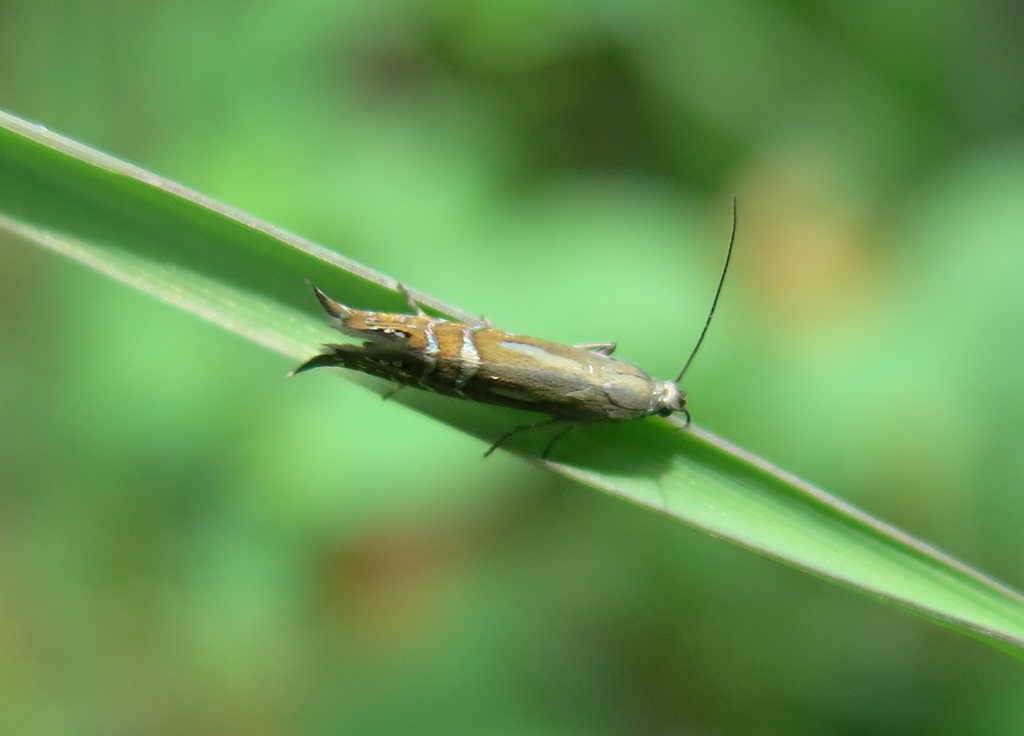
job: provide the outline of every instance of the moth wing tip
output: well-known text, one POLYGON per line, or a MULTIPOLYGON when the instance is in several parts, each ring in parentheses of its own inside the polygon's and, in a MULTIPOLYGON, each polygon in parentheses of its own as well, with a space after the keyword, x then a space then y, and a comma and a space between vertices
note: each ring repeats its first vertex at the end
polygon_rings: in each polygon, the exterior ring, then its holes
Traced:
POLYGON ((350 312, 349 308, 337 302, 330 297, 310 280, 306 278, 306 282, 311 289, 324 310, 331 316, 336 318, 340 318, 346 315, 350 312))
POLYGON ((334 345, 324 345, 325 352, 320 353, 308 359, 291 370, 285 376, 289 378, 317 367, 336 367, 340 365, 334 357, 334 345))

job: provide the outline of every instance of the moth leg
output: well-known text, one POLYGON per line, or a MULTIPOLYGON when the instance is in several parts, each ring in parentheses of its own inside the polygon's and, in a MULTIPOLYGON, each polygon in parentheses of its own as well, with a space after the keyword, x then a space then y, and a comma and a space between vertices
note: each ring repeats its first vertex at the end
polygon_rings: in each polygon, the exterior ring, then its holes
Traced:
POLYGON ((382 400, 388 400, 395 396, 398 392, 407 387, 407 386, 400 384, 382 394, 382 400))
POLYGON ((425 313, 421 306, 417 302, 411 293, 404 285, 400 283, 396 285, 396 289, 403 295, 414 312, 418 315, 423 316, 425 313))
MULTIPOLYGON (((404 296, 411 309, 419 316, 426 316, 425 312, 412 294, 405 285, 400 283, 396 285, 396 290, 404 296)), ((493 325, 487 317, 482 315, 479 323, 488 328, 493 328, 493 325)))
MULTIPOLYGON (((501 435, 488 449, 484 454, 485 458, 494 452, 499 446, 512 437, 521 432, 542 427, 558 424, 566 423, 566 420, 558 418, 552 418, 525 425, 521 425, 510 430, 501 435)), ((577 425, 574 423, 568 423, 568 426, 556 434, 554 438, 547 444, 542 454, 542 459, 547 459, 551 450, 557 442, 577 425)))
POLYGON ((590 343, 575 345, 575 347, 596 352, 604 355, 609 356, 615 351, 617 344, 613 342, 606 343, 590 343))
POLYGON ((524 431, 550 425, 561 421, 557 419, 551 418, 541 421, 515 427, 501 435, 496 440, 487 450, 484 454, 485 458, 491 455, 499 446, 512 437, 517 434, 524 431))
POLYGON ((545 461, 548 459, 551 451, 555 444, 559 441, 566 435, 578 426, 574 423, 570 423, 553 437, 546 446, 542 453, 542 457, 545 461))

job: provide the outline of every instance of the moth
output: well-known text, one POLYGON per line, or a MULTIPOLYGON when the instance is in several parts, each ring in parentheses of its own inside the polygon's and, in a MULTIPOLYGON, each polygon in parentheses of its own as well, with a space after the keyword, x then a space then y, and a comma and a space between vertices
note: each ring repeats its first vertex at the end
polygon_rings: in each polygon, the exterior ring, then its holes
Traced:
POLYGON ((403 314, 359 310, 337 302, 311 283, 315 295, 334 327, 346 335, 363 340, 362 344, 325 344, 322 352, 293 369, 292 375, 319 367, 343 367, 398 383, 396 390, 409 386, 463 399, 547 414, 546 420, 515 427, 499 436, 484 454, 485 458, 516 433, 546 425, 567 424, 546 446, 541 457, 547 458, 555 443, 580 423, 631 421, 652 415, 668 416, 680 412, 689 426, 691 418, 686 394, 679 386, 703 342, 722 291, 736 236, 736 204, 734 199, 732 228, 725 262, 710 309, 695 346, 674 381, 655 379, 635 365, 612 357, 616 343, 566 345, 498 330, 486 318, 472 324, 428 316, 407 289, 399 285, 413 313, 403 314))

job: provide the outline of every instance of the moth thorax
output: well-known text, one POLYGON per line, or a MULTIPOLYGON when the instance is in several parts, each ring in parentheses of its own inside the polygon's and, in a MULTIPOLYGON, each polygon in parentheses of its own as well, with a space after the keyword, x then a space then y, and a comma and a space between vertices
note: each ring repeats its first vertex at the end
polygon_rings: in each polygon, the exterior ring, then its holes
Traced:
POLYGON ((674 413, 680 412, 685 409, 687 398, 685 392, 681 391, 676 384, 670 381, 654 381, 654 392, 655 397, 654 404, 654 412, 662 416, 669 416, 674 413))

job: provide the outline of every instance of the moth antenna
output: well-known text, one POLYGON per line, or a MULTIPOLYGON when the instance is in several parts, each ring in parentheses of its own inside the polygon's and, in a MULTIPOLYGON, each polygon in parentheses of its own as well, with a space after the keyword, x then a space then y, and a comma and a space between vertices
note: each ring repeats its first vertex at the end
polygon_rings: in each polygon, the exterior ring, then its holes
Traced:
POLYGON ((679 384, 696 356, 701 346, 709 327, 722 291, 732 254, 737 230, 737 200, 735 195, 732 199, 732 227, 725 262, 717 287, 708 315, 695 345, 689 356, 675 380, 675 384, 679 384))

